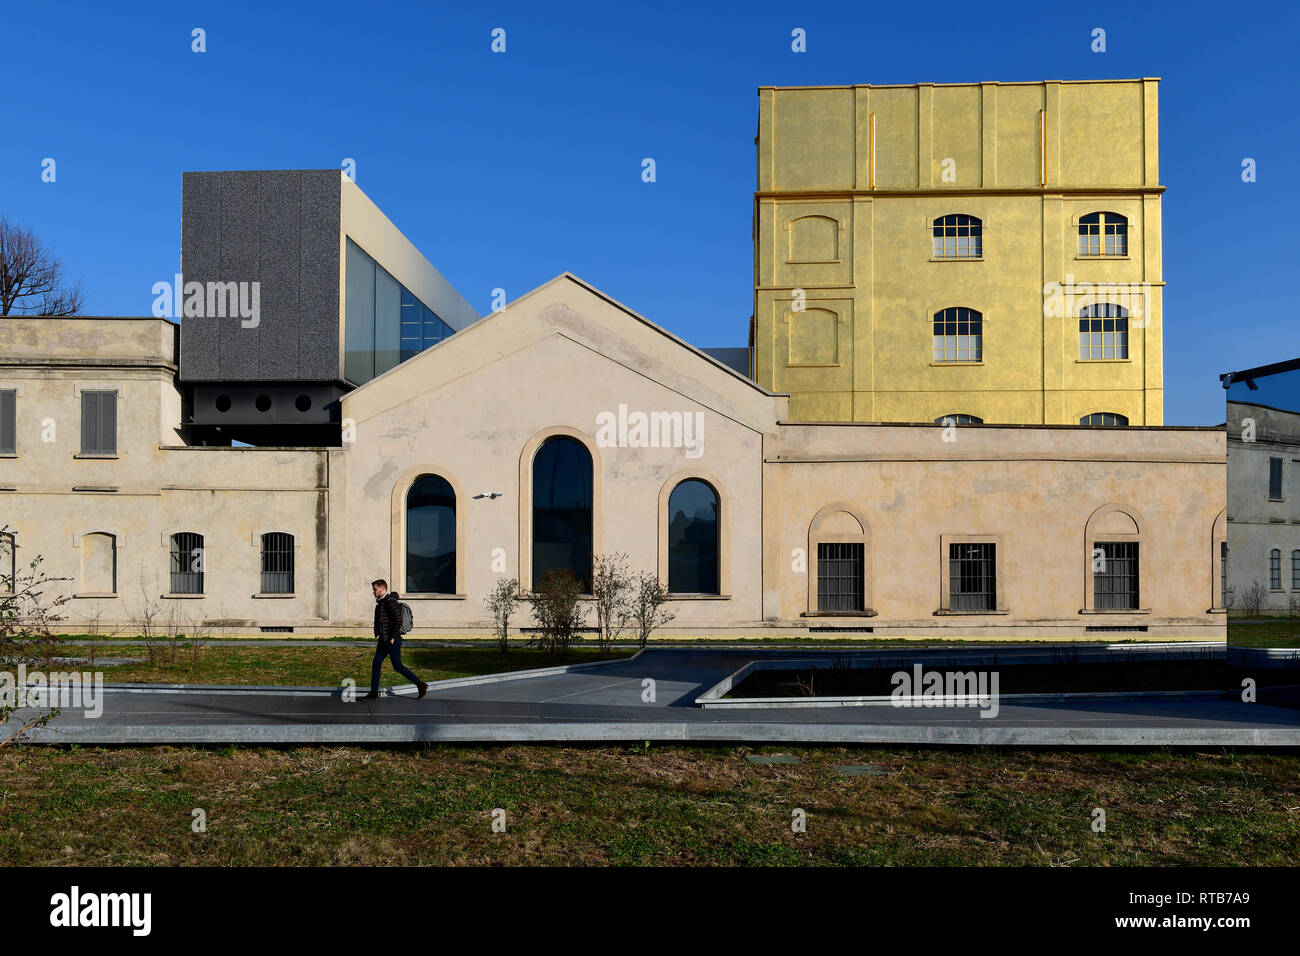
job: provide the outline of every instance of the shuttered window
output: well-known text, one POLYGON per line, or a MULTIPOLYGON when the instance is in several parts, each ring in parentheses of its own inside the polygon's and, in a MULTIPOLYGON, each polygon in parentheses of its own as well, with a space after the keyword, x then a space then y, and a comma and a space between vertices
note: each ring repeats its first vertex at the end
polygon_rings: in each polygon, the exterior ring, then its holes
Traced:
POLYGON ((0 390, 0 454, 16 454, 16 390, 0 390))
POLYGON ((103 391, 85 391, 81 392, 82 402, 82 435, 81 454, 86 455, 113 455, 117 454, 116 430, 117 392, 109 390, 103 391))

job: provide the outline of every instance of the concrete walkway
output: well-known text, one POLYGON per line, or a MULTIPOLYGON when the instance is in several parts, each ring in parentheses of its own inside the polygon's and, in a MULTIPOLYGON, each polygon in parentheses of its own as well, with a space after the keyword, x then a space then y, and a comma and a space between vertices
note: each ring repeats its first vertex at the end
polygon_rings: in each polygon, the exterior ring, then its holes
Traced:
MULTIPOLYGON (((652 650, 630 659, 435 683, 422 701, 407 686, 374 701, 345 702, 338 688, 106 686, 102 715, 95 720, 71 708, 28 738, 41 743, 120 744, 311 744, 445 742, 672 741, 835 744, 848 743, 1069 746, 1300 746, 1300 711, 1280 695, 1262 691, 1263 703, 1180 695, 1003 703, 996 717, 984 719, 976 708, 949 707, 923 708, 873 707, 703 710, 694 700, 757 655, 753 650, 652 650), (648 701, 647 681, 653 681, 654 701, 648 701)), ((972 648, 968 656, 946 647, 933 656, 973 666, 989 649, 972 648)), ((881 649, 881 658, 917 660, 921 654, 881 649)), ((814 652, 798 651, 789 656, 806 660, 814 652)))

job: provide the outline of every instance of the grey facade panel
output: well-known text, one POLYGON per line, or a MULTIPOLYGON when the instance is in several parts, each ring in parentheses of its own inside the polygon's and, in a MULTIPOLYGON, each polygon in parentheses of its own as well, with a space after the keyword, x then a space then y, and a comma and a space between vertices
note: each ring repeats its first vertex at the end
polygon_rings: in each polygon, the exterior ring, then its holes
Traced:
POLYGON ((300 307, 300 229, 301 211, 300 194, 301 172, 277 171, 265 174, 261 184, 262 194, 258 209, 258 236, 261 316, 266 318, 265 326, 260 324, 259 374, 268 379, 300 380, 301 372, 298 351, 302 318, 300 307), (290 316, 298 317, 295 322, 280 320, 290 316))
POLYGON ((307 380, 331 381, 340 377, 341 353, 340 277, 341 269, 341 174, 336 170, 308 170, 301 174, 300 190, 299 303, 301 320, 299 326, 299 352, 300 374, 307 380))
MULTIPOLYGON (((210 275, 219 271, 221 233, 220 224, 220 183, 215 174, 184 173, 182 177, 182 243, 181 274, 210 275)), ((179 301, 172 316, 181 324, 181 351, 187 357, 182 372, 188 378, 210 380, 219 378, 221 369, 220 342, 217 322, 199 316, 183 321, 179 301)), ((175 294, 181 297, 183 290, 176 289, 175 294)))
POLYGON ((182 317, 181 377, 183 381, 335 381, 339 374, 340 173, 336 170, 188 172, 183 175, 182 262, 185 283, 259 283, 257 326, 246 325, 239 315, 182 317))
MULTIPOLYGON (((218 275, 202 276, 203 282, 234 283, 260 281, 259 218, 263 175, 249 172, 226 172, 221 174, 221 251, 218 275)), ((260 351, 263 332, 262 322, 277 321, 264 314, 256 327, 244 328, 237 317, 218 318, 222 371, 230 379, 250 379, 260 377, 260 351)), ((186 276, 187 282, 198 277, 186 276)))

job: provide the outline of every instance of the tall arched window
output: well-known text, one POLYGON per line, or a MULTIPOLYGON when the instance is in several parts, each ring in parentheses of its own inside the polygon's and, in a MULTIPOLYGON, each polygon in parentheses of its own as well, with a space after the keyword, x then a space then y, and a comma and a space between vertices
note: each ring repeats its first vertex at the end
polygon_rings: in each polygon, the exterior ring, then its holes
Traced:
POLYGON ((951 214, 936 218, 933 222, 933 258, 942 259, 980 258, 982 254, 982 222, 978 217, 962 214, 951 214))
POLYGON ((1128 255, 1127 238, 1127 220, 1124 216, 1111 212, 1099 212, 1082 216, 1079 221, 1079 257, 1122 257, 1128 255))
POLYGON ((720 501, 714 488, 704 480, 691 478, 680 482, 670 494, 668 505, 668 589, 670 593, 689 594, 719 594, 720 501))
POLYGON ((974 309, 959 307, 950 307, 935 313, 933 317, 933 363, 958 363, 982 361, 982 314, 974 309))
POLYGON ((1291 553, 1291 590, 1300 590, 1300 550, 1293 550, 1291 553))
POLYGON ((1281 590, 1281 553, 1280 549, 1273 549, 1270 551, 1269 562, 1270 590, 1281 590))
POLYGON ((414 481, 406 496, 406 591, 412 593, 456 593, 456 495, 449 482, 439 475, 424 475, 414 481))
POLYGON ((1129 359, 1128 320, 1128 310, 1114 303, 1104 302, 1085 306, 1080 310, 1079 331, 1079 360, 1129 359))
POLYGON ((581 442, 565 436, 547 438, 534 456, 532 467, 532 577, 534 590, 548 571, 570 570, 584 593, 590 593, 592 570, 593 529, 593 470, 591 454, 581 442))

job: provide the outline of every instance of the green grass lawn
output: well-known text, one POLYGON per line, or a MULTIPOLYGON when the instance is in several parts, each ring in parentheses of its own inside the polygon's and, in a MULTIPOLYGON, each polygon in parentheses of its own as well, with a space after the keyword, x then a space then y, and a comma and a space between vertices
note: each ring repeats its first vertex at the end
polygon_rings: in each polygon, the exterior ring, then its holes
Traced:
POLYGON ((683 865, 765 864, 1300 865, 1300 755, 1264 752, 936 750, 872 748, 762 748, 761 753, 796 753, 804 763, 756 766, 743 759, 753 749, 725 747, 434 747, 425 748, 87 748, 7 747, 0 751, 0 865, 668 864, 683 865), (835 764, 883 765, 886 776, 843 776, 835 764), (492 809, 506 810, 507 833, 491 833, 492 809), (206 811, 208 833, 190 832, 193 809, 206 811), (807 832, 791 833, 791 811, 806 810, 807 832), (1106 811, 1106 832, 1092 832, 1093 808, 1106 811))
POLYGON ((1267 647, 1290 648, 1300 647, 1300 618, 1290 619, 1284 618, 1264 617, 1266 618, 1234 619, 1229 622, 1228 629, 1229 635, 1228 640, 1230 645, 1248 647, 1267 647))
MULTIPOLYGON (((174 657, 168 644, 154 661, 110 666, 94 665, 107 682, 276 685, 285 686, 340 686, 345 678, 355 679, 360 687, 369 685, 373 644, 344 648, 306 644, 291 647, 236 645, 218 645, 193 648, 178 646, 174 657)), ((562 659, 537 649, 513 649, 503 656, 493 647, 421 647, 407 644, 403 649, 403 662, 424 681, 429 681, 601 660, 594 648, 574 648, 562 659)), ((145 646, 104 644, 95 648, 96 657, 148 657, 145 646)), ((90 647, 64 644, 55 649, 57 656, 88 658, 90 647)), ((388 686, 405 683, 385 661, 381 684, 388 686)), ((614 649, 609 658, 630 656, 634 649, 614 649)), ((83 669, 89 665, 67 665, 83 669)))

